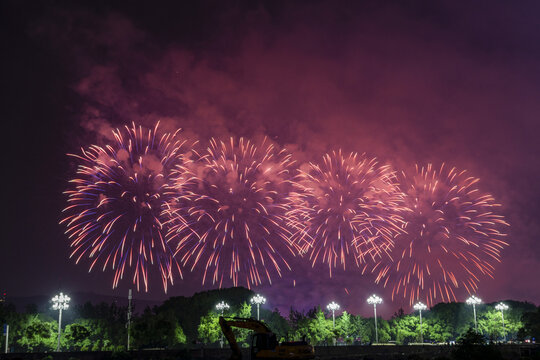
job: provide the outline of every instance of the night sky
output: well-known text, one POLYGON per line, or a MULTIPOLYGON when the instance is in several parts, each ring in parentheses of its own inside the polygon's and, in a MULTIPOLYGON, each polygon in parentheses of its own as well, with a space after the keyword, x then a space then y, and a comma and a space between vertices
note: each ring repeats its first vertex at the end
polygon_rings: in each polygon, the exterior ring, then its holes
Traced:
MULTIPOLYGON (((65 155, 84 146, 105 141, 110 129, 133 121, 150 127, 158 120, 170 127, 180 127, 200 138, 265 135, 294 152, 298 162, 318 161, 325 152, 338 148, 370 154, 397 167, 443 162, 470 172, 481 179, 479 187, 503 204, 502 212, 511 225, 508 240, 511 245, 504 250, 493 279, 482 278, 477 296, 488 302, 507 299, 526 300, 540 304, 540 185, 540 140, 540 41, 539 2, 495 2, 417 1, 412 3, 371 1, 313 1, 145 2, 1 1, 3 145, 5 157, 4 216, 0 255, 0 289, 10 296, 51 295, 57 291, 123 295, 131 285, 127 279, 116 290, 111 289, 112 273, 88 272, 87 264, 76 265, 69 258, 69 244, 59 223, 66 198, 62 194, 77 165, 65 155)), ((389 301, 389 290, 374 284, 373 279, 353 270, 330 279, 326 274, 303 263, 272 285, 256 288, 268 298, 268 306, 306 308, 335 300, 352 313, 370 313, 365 300, 373 291, 389 301)), ((136 297, 159 300, 212 288, 200 286, 200 275, 186 273, 183 281, 176 281, 165 295, 158 283, 136 297)), ((407 301, 384 302, 379 311, 387 317, 402 305, 408 311, 407 301)))

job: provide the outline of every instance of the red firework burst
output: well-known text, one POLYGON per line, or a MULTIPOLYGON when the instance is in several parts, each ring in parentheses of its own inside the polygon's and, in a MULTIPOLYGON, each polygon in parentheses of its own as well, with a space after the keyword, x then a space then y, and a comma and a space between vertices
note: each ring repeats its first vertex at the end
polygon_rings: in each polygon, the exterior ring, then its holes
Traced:
POLYGON ((399 190, 394 173, 389 166, 379 164, 376 159, 353 153, 345 156, 339 151, 324 155, 322 165, 310 163, 300 170, 295 180, 295 188, 290 197, 292 205, 287 217, 292 228, 296 229, 293 238, 309 256, 313 266, 319 261, 328 265, 330 276, 339 263, 345 271, 348 257, 355 265, 360 267, 362 263, 380 258, 389 251, 393 243, 393 239, 400 230, 402 223, 401 214, 404 195, 399 190))
POLYGON ((409 300, 410 304, 419 299, 425 300, 429 305, 439 301, 457 301, 455 290, 461 288, 470 293, 474 293, 482 276, 493 277, 494 264, 500 261, 501 250, 509 244, 504 240, 505 234, 501 231, 509 225, 499 213, 500 206, 491 195, 482 193, 477 187, 479 179, 469 176, 466 171, 447 167, 443 164, 437 169, 430 164, 426 167, 416 167, 416 172, 412 177, 408 177, 403 173, 403 184, 411 211, 407 215, 406 233, 398 237, 392 253, 394 262, 380 261, 373 270, 377 275, 376 282, 392 288, 392 299, 400 295, 409 300))
POLYGON ((177 243, 177 257, 192 270, 199 268, 203 269, 203 284, 210 278, 221 287, 226 280, 237 286, 242 280, 247 287, 260 284, 266 280, 271 283, 272 272, 281 276, 283 269, 291 270, 287 259, 296 255, 297 250, 289 241, 290 234, 285 226, 286 198, 290 184, 290 170, 293 163, 289 154, 264 139, 258 146, 249 140, 230 138, 228 143, 212 139, 208 148, 191 170, 190 175, 184 173, 177 178, 178 197, 169 203, 169 207, 163 214, 169 218, 168 238, 177 243))
POLYGON ((63 211, 66 215, 61 222, 67 226, 66 233, 71 241, 71 257, 76 257, 76 264, 84 257, 90 259, 90 272, 100 261, 104 272, 109 265, 114 271, 113 288, 117 286, 127 268, 133 268, 133 283, 139 288, 141 282, 148 291, 148 268, 152 265, 158 266, 165 292, 168 282, 173 282, 173 271, 175 267, 181 276, 181 271, 173 256, 174 252, 165 241, 163 224, 159 217, 164 203, 176 193, 167 187, 174 168, 182 167, 186 160, 185 151, 189 150, 186 145, 186 141, 179 138, 178 133, 165 133, 159 132, 159 121, 153 129, 144 129, 133 124, 120 129, 113 130, 114 142, 103 146, 92 145, 86 149, 81 149, 81 155, 67 154, 79 161, 75 178, 69 181, 72 187, 64 193, 68 195, 68 205, 63 211))

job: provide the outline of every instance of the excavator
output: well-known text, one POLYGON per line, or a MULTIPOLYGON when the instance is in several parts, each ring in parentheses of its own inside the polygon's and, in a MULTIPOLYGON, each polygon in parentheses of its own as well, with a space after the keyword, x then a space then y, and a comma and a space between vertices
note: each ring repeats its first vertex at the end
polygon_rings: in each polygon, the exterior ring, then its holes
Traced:
POLYGON ((305 341, 287 342, 278 343, 276 336, 263 322, 249 318, 239 318, 235 317, 225 318, 221 316, 219 322, 221 329, 230 346, 232 353, 230 360, 242 360, 242 353, 232 329, 233 328, 242 328, 252 330, 250 353, 251 355, 251 360, 284 360, 288 359, 295 360, 304 360, 315 359, 314 348, 305 341))

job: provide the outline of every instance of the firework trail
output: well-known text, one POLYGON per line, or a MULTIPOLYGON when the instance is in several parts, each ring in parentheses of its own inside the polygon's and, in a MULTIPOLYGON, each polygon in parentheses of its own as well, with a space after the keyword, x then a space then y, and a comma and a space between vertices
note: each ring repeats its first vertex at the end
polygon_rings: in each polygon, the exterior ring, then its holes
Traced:
POLYGON ((133 124, 113 131, 115 141, 102 147, 94 145, 82 150, 80 155, 68 154, 79 162, 75 178, 70 180, 71 188, 64 193, 68 196, 68 206, 63 210, 65 217, 60 223, 65 224, 72 248, 71 257, 75 257, 78 264, 84 256, 90 260, 89 272, 97 265, 104 271, 110 266, 114 271, 113 288, 115 288, 126 272, 126 267, 133 270, 133 281, 139 291, 141 282, 148 291, 148 271, 151 265, 157 266, 161 275, 165 292, 168 282, 173 283, 173 272, 176 268, 181 277, 181 271, 173 256, 173 251, 165 241, 163 224, 159 217, 163 204, 177 193, 169 188, 168 184, 174 168, 177 174, 187 160, 186 152, 186 141, 179 138, 178 131, 174 133, 161 133, 158 122, 153 129, 144 129, 133 124))
POLYGON ((313 266, 318 262, 328 265, 330 277, 338 264, 346 271, 347 262, 351 259, 356 266, 366 268, 366 263, 373 261, 387 254, 393 243, 393 239, 403 225, 400 214, 403 204, 403 195, 399 190, 394 173, 388 165, 380 165, 376 160, 354 153, 344 156, 340 151, 324 155, 322 164, 309 163, 301 169, 295 180, 296 191, 291 192, 291 209, 288 213, 289 226, 295 230, 293 237, 295 243, 299 243, 303 251, 308 253, 313 266))
POLYGON ((271 283, 272 273, 281 276, 284 269, 291 270, 287 260, 299 251, 289 242, 290 232, 284 227, 288 189, 290 185, 290 170, 293 163, 290 155, 284 150, 279 150, 265 138, 259 145, 247 140, 230 138, 228 143, 212 139, 206 152, 201 157, 196 167, 190 173, 196 178, 181 176, 177 185, 180 194, 163 214, 169 218, 168 238, 177 243, 177 256, 183 265, 189 266, 192 271, 196 268, 203 269, 203 284, 211 278, 212 283, 222 286, 225 280, 236 286, 242 281, 248 287, 259 285, 264 281, 271 283))
POLYGON ((462 287, 469 293, 475 293, 481 276, 493 277, 494 263, 500 262, 500 251, 509 244, 503 240, 506 235, 501 231, 509 225, 498 212, 500 205, 496 203, 491 195, 481 193, 477 187, 479 179, 469 176, 466 172, 447 167, 443 164, 437 169, 430 164, 426 167, 416 167, 416 173, 411 177, 407 177, 404 172, 402 183, 407 194, 408 205, 412 210, 407 216, 406 234, 400 235, 396 240, 396 245, 392 253, 393 263, 382 261, 372 270, 377 274, 376 282, 392 288, 392 299, 400 295, 411 303, 418 299, 424 299, 429 305, 439 301, 457 301, 455 290, 462 287))

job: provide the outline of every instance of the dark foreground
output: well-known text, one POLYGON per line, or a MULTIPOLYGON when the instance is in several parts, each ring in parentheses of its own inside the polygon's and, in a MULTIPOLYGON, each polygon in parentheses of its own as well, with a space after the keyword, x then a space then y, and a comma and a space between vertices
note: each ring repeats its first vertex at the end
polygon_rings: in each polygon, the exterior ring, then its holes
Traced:
MULTIPOLYGON (((456 354, 457 346, 332 346, 316 347, 316 358, 323 360, 384 360, 388 359, 395 360, 405 359, 410 360, 424 360, 432 359, 440 360, 481 359, 492 360, 503 359, 507 360, 520 359, 540 360, 540 344, 533 344, 529 345, 505 345, 481 346, 456 354)), ((228 348, 222 349, 208 348, 206 349, 157 350, 143 350, 127 352, 72 352, 50 353, 22 353, 0 354, 0 359, 11 360, 138 360, 187 360, 192 359, 227 360, 232 352, 228 348)), ((249 349, 243 349, 244 359, 249 360, 249 349)))

